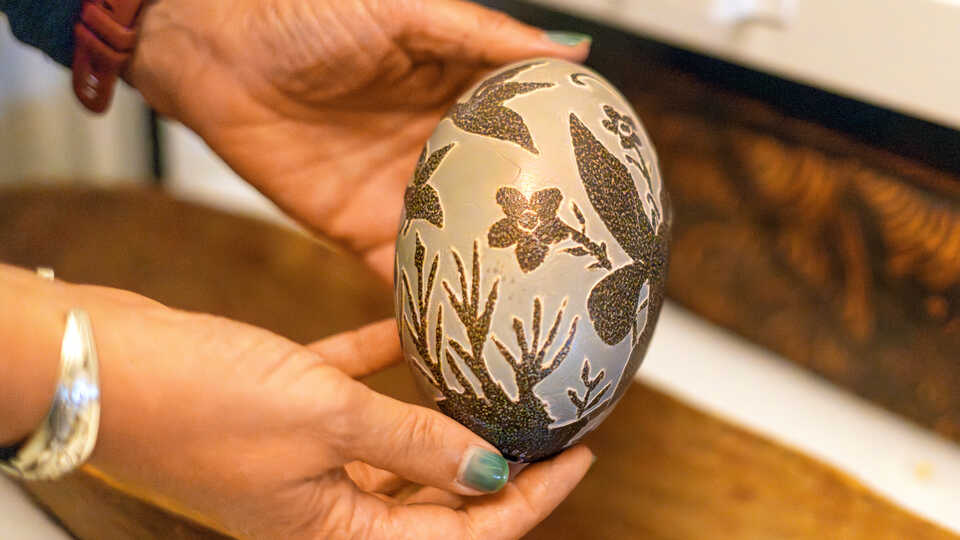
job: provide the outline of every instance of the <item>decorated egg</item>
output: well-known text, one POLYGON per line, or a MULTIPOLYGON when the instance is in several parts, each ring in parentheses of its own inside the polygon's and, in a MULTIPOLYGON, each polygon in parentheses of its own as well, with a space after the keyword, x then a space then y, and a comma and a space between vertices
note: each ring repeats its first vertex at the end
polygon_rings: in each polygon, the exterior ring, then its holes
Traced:
POLYGON ((610 82, 586 67, 555 59, 537 59, 508 66, 483 79, 451 108, 426 144, 405 194, 403 215, 395 251, 395 308, 405 357, 422 389, 440 410, 495 445, 508 459, 527 462, 549 457, 576 442, 602 422, 630 385, 646 351, 662 304, 667 265, 670 210, 655 152, 632 107, 610 82))

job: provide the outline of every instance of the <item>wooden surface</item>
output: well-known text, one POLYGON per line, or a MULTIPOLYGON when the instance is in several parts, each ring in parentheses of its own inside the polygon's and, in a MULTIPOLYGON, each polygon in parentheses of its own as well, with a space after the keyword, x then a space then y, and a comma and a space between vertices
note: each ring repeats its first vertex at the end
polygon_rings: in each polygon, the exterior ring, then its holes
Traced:
MULTIPOLYGON (((64 279, 127 287, 173 305, 218 313, 261 325, 303 342, 389 314, 390 293, 354 262, 300 236, 256 222, 173 201, 155 192, 42 191, 0 190, 0 260, 26 266, 53 265, 64 279)), ((587 439, 600 458, 581 486, 530 538, 653 539, 953 539, 957 538, 889 504, 837 472, 810 459, 699 412, 638 383, 603 426, 587 439)), ((30 491, 76 535, 83 539, 220 538, 212 533, 124 495, 95 478, 80 473, 62 482, 30 485, 30 491)), ((374 377, 369 384, 400 398, 414 399, 413 384, 402 366, 374 377)))
POLYGON ((670 296, 693 310, 870 399, 960 441, 960 178, 870 148, 838 134, 785 116, 746 98, 724 93, 691 75, 667 72, 655 76, 656 85, 630 88, 631 96, 657 145, 676 212, 668 290, 670 296))

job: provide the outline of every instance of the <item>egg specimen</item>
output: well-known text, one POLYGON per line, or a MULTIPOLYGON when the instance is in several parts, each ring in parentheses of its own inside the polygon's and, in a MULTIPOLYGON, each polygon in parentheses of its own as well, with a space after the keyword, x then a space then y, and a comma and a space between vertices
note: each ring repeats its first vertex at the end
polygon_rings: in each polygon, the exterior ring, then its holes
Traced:
POLYGON ((405 356, 423 390, 438 408, 496 446, 507 458, 517 461, 537 461, 563 450, 600 424, 627 389, 646 352, 663 300, 670 212, 654 149, 630 104, 607 80, 585 67, 556 59, 537 59, 509 66, 488 76, 456 102, 427 142, 405 194, 395 262, 395 308, 405 356))

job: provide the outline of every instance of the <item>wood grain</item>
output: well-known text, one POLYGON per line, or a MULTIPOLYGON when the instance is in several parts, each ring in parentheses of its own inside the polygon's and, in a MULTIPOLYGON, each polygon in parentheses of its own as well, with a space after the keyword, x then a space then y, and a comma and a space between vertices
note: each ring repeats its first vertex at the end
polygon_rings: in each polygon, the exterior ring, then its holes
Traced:
POLYGON ((645 76, 652 84, 627 88, 656 145, 676 211, 668 294, 686 306, 862 395, 960 441, 960 177, 867 146, 841 134, 787 116, 756 101, 726 92, 695 76, 663 67, 645 76))
MULTIPOLYGON (((268 225, 171 200, 160 193, 143 191, 111 192, 60 189, 0 191, 0 260, 26 266, 52 264, 63 278, 133 289, 175 306, 223 314, 260 325, 301 341, 315 339, 383 316, 390 311, 389 292, 355 261, 295 234, 268 225)), ((958 538, 895 507, 829 467, 690 408, 650 388, 636 384, 609 419, 587 441, 600 457, 584 483, 530 538, 759 539, 954 539, 958 538)), ((28 485, 28 490, 76 536, 85 539, 217 539, 217 534, 125 495, 96 478, 82 472, 60 482, 28 485)), ((414 387, 406 368, 398 367, 372 378, 370 385, 403 399, 415 400, 414 387)))

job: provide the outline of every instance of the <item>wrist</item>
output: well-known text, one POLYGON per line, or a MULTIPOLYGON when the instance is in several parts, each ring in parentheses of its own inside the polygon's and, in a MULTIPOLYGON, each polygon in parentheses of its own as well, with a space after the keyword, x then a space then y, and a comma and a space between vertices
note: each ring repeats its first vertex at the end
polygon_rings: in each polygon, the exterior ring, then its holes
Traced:
POLYGON ((4 381, 0 394, 0 446, 11 446, 24 440, 40 426, 52 403, 59 375, 61 342, 67 310, 49 300, 48 290, 61 285, 44 281, 31 272, 0 265, 0 305, 17 306, 17 309, 0 310, 0 342, 5 344, 4 361, 0 363, 0 377, 4 381))
POLYGON ((145 397, 150 381, 139 380, 130 370, 130 362, 117 362, 116 358, 143 358, 143 351, 136 344, 143 327, 140 315, 151 310, 146 306, 161 306, 134 294, 110 289, 43 280, 31 272, 0 264, 0 305, 15 305, 18 309, 0 311, 0 342, 6 345, 5 356, 0 359, 0 407, 0 447, 14 454, 21 443, 35 435, 48 421, 47 416, 58 395, 63 400, 64 373, 61 349, 66 342, 67 314, 76 309, 85 312, 93 326, 92 344, 100 353, 100 373, 97 394, 106 414, 97 413, 99 429, 91 461, 99 454, 101 467, 128 455, 130 431, 146 423, 143 404, 130 396, 145 397))

